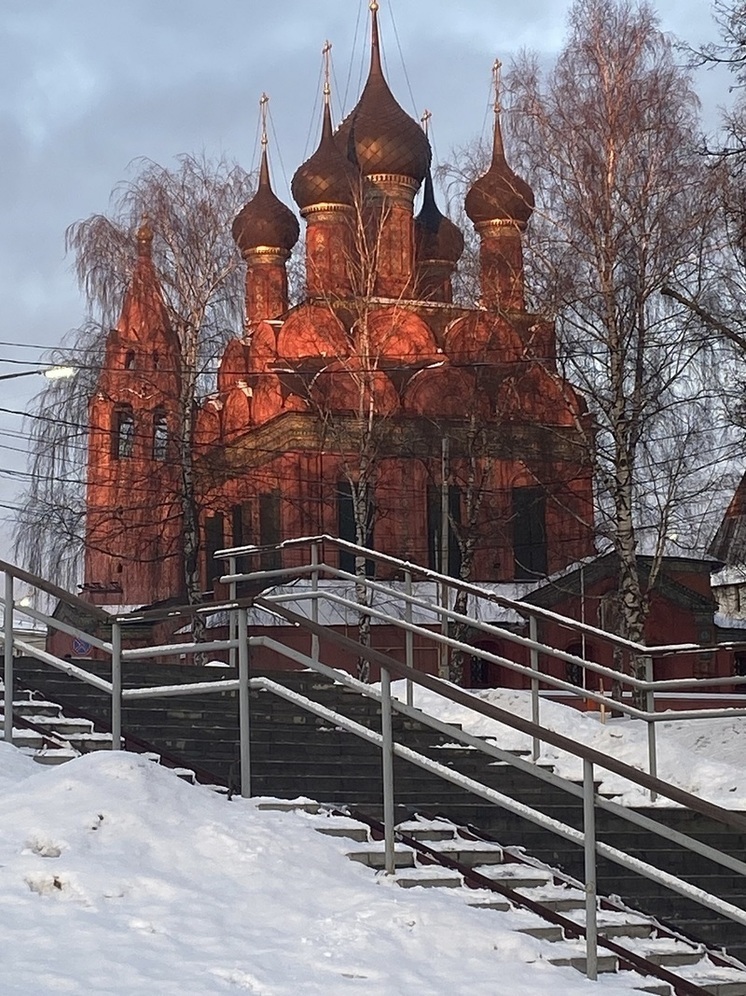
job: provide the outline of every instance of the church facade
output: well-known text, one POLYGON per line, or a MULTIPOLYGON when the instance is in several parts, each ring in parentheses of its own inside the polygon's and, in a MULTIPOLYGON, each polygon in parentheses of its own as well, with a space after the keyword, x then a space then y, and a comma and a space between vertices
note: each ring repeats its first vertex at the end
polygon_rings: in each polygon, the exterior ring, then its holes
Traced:
POLYGON ((358 103, 335 131, 327 82, 319 147, 293 177, 292 192, 305 227, 305 294, 298 304, 289 302, 287 264, 301 231, 298 218, 273 192, 264 133, 258 192, 235 218, 233 234, 245 265, 245 328, 224 347, 215 394, 184 415, 180 377, 188 360, 170 324, 150 252, 153 234, 145 223, 138 234, 138 259, 90 408, 85 593, 95 603, 135 606, 185 597, 183 462, 176 442, 183 417, 192 420, 190 466, 197 495, 200 586, 209 591, 216 573, 214 551, 234 545, 266 545, 297 536, 331 533, 404 559, 480 581, 530 580, 553 574, 593 553, 593 499, 588 417, 583 401, 557 371, 553 324, 526 310, 522 241, 533 210, 533 193, 506 162, 497 93, 492 164, 468 191, 464 207, 479 240, 480 298, 472 308, 454 302, 452 280, 465 245, 463 234, 437 207, 432 180, 428 134, 399 106, 383 73, 377 4, 372 2, 370 71, 358 103))

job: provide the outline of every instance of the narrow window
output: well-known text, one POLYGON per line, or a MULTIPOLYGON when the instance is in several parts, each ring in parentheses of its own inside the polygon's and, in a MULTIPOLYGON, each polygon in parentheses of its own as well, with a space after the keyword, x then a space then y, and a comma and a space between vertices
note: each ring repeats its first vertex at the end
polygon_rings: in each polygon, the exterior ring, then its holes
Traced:
POLYGON ((514 566, 514 578, 525 580, 547 575, 546 504, 546 497, 543 487, 519 487, 512 490, 512 511, 514 566))
MULTIPOLYGON (((746 677, 746 654, 742 653, 736 653, 734 656, 733 671, 734 677, 746 677)), ((735 690, 738 694, 746 694, 746 684, 738 684, 734 686, 735 690)))
POLYGON ((133 350, 129 350, 125 355, 124 368, 127 370, 135 370, 135 353, 133 350))
POLYGON ((158 351, 153 351, 153 370, 159 370, 160 366, 160 357, 158 351))
MULTIPOLYGON (((231 515, 232 534, 231 545, 235 547, 248 546, 256 542, 253 524, 253 506, 250 501, 232 506, 231 515)), ((250 555, 237 558, 236 565, 238 573, 247 573, 259 569, 260 565, 256 558, 250 555)), ((237 595, 241 596, 249 593, 247 582, 239 582, 237 586, 237 595)))
POLYGON ((427 519, 429 568, 454 577, 459 577, 461 565, 461 551, 453 524, 461 524, 461 493, 458 486, 450 485, 448 489, 448 565, 442 565, 442 551, 443 495, 441 486, 430 485, 428 489, 427 519))
POLYGON ((112 431, 112 458, 117 459, 124 459, 129 458, 133 455, 135 426, 133 413, 130 407, 115 409, 112 431))
POLYGON ((205 518, 204 528, 205 542, 204 548, 205 558, 205 576, 208 589, 212 587, 214 579, 223 573, 223 565, 215 560, 215 553, 225 547, 224 538, 224 518, 222 513, 217 513, 205 518))
MULTIPOLYGON (((339 538, 348 542, 357 544, 358 540, 357 535, 355 508, 352 485, 349 481, 340 481, 337 486, 337 506, 338 532, 339 538)), ((364 545, 373 548, 373 507, 368 495, 366 498, 366 524, 364 545)), ((354 553, 341 550, 339 556, 339 568, 349 573, 355 573, 355 557, 354 553)), ((366 560, 365 569, 366 575, 370 577, 374 575, 375 568, 373 560, 366 560)))
MULTIPOLYGON (((271 492, 259 496, 259 529, 261 546, 272 546, 281 543, 281 524, 280 491, 276 489, 271 492)), ((281 550, 270 550, 261 557, 261 567, 266 570, 277 569, 281 567, 281 550)))
POLYGON ((167 419, 165 413, 162 409, 156 409, 153 420, 152 456, 155 461, 166 461, 168 457, 169 441, 167 419))

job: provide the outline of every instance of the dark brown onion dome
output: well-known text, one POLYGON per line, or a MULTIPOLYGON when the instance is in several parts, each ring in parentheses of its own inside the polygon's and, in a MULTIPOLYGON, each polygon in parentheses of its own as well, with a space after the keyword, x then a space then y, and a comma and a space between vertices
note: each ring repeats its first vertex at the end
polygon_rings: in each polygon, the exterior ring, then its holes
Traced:
POLYGON ((424 261, 429 260, 447 261, 456 265, 463 252, 465 243, 462 232, 452 221, 442 214, 437 205, 435 199, 431 173, 428 169, 425 181, 423 205, 415 220, 415 232, 418 258, 424 261))
POLYGON ((530 186, 513 172, 506 161, 501 128, 499 108, 496 108, 492 161, 488 171, 474 183, 466 195, 465 204, 466 213, 475 225, 496 221, 513 222, 521 227, 526 225, 533 211, 534 203, 534 195, 530 186))
POLYGON ((407 177, 420 184, 426 175, 431 159, 430 144, 422 129, 398 104, 389 87, 382 70, 377 12, 377 5, 372 5, 371 65, 368 78, 358 103, 339 127, 336 135, 337 147, 367 176, 374 174, 391 174, 407 177))
POLYGON ((266 145, 262 153, 259 184, 256 194, 244 207, 235 218, 232 228, 233 237, 244 255, 261 247, 290 252, 298 240, 300 233, 299 223, 292 211, 278 199, 272 190, 270 181, 266 145))
POLYGON ((340 151, 333 134, 330 108, 327 101, 324 110, 321 141, 317 150, 296 172, 293 178, 291 187, 293 196, 301 211, 323 204, 353 206, 360 175, 359 171, 340 151))

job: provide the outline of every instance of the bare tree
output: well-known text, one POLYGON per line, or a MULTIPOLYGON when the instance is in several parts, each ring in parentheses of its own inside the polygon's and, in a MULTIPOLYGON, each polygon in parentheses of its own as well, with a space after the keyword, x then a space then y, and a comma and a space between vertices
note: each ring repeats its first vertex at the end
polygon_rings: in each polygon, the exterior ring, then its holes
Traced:
MULTIPOLYGON (((115 189, 109 214, 93 216, 68 228, 66 246, 74 254, 77 277, 88 302, 87 319, 54 358, 64 359, 80 369, 78 377, 66 384, 54 382, 38 396, 31 425, 32 483, 25 499, 17 539, 17 552, 37 573, 53 573, 69 585, 78 577, 85 536, 85 477, 88 405, 100 377, 109 329, 116 323, 135 263, 135 234, 146 217, 153 234, 152 253, 170 323, 179 344, 179 389, 177 425, 169 460, 176 460, 179 470, 173 513, 181 516, 185 591, 190 604, 200 601, 198 508, 193 471, 193 433, 198 394, 208 389, 225 342, 243 324, 240 259, 230 233, 231 221, 253 190, 253 178, 236 165, 184 155, 172 169, 147 160, 137 161, 135 177, 115 189)), ((141 495, 133 496, 132 502, 168 502, 168 497, 148 493, 148 482, 143 482, 141 495)))
POLYGON ((661 288, 674 277, 703 269, 703 250, 716 219, 708 194, 708 177, 698 149, 698 104, 687 73, 676 65, 670 39, 660 31, 651 6, 622 0, 576 0, 570 12, 568 41, 554 68, 543 78, 534 59, 525 55, 513 66, 509 81, 515 151, 537 194, 539 208, 529 252, 527 282, 543 310, 557 315, 562 374, 582 390, 594 419, 593 429, 602 531, 619 556, 618 623, 622 636, 642 640, 649 590, 655 583, 682 498, 692 502, 712 482, 702 474, 716 392, 708 384, 703 341, 691 334, 690 316, 661 298, 661 288), (642 544, 655 558, 645 587, 636 558, 642 544))

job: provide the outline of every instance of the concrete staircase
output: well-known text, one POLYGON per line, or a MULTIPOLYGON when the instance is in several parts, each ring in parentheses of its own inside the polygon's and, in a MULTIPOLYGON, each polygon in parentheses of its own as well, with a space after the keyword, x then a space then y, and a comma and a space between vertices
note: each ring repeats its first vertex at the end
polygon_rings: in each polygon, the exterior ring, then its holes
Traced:
MULTIPOLYGON (((266 692, 251 693, 252 794, 293 799, 303 795, 336 806, 348 805, 379 819, 382 814, 382 788, 379 750, 266 692)), ((124 706, 123 727, 153 744, 155 749, 177 753, 185 766, 200 766, 217 779, 238 787, 238 727, 236 694, 230 693, 144 700, 124 706)), ((580 880, 584 875, 581 849, 428 773, 397 759, 395 766, 396 801, 401 817, 445 815, 461 826, 474 825, 503 843, 523 846, 539 860, 580 880)), ((579 799, 506 764, 493 763, 477 751, 447 745, 443 736, 401 716, 394 716, 395 739, 565 823, 582 829, 582 806, 579 799)), ((726 947, 732 955, 746 960, 746 939, 743 928, 603 859, 598 866, 599 893, 620 896, 626 905, 652 914, 667 925, 713 947, 726 947)), ((746 909, 743 883, 720 867, 684 851, 672 842, 605 813, 598 812, 599 838, 633 855, 639 856, 746 909)), ((110 716, 106 695, 34 661, 18 659, 15 666, 19 684, 98 722, 102 731, 110 716)), ((381 729, 377 704, 309 672, 281 672, 270 677, 373 729, 381 729)), ((746 847, 743 837, 707 819, 681 810, 655 808, 650 816, 744 859, 746 847)), ((136 665, 127 664, 124 687, 205 680, 205 668, 136 665)), ((209 680, 234 677, 230 669, 208 669, 209 680)), ((108 676, 104 666, 81 662, 100 675, 108 676)))
MULTIPOLYGON (((395 884, 403 888, 437 888, 447 890, 454 903, 465 903, 492 916, 506 913, 519 922, 518 931, 537 940, 537 956, 557 966, 570 966, 585 973, 587 968, 585 942, 574 929, 585 924, 585 898, 581 884, 518 850, 480 839, 475 834, 447 820, 416 817, 397 825, 395 884), (435 855, 443 859, 450 867, 440 864, 435 855)), ((610 948, 598 947, 598 974, 629 972, 632 986, 642 992, 671 996, 675 992, 698 991, 716 996, 746 996, 746 970, 727 959, 709 955, 705 948, 663 927, 660 923, 629 908, 619 900, 600 899, 598 917, 599 938, 610 942, 610 948), (628 959, 642 959, 663 969, 663 978, 645 974, 645 967, 637 967, 637 976, 628 959), (682 982, 699 989, 681 989, 682 982)), ((380 833, 367 821, 339 814, 312 803, 282 803, 270 800, 259 802, 259 808, 293 810, 302 809, 319 832, 339 839, 348 857, 369 867, 372 873, 383 877, 384 849, 380 833)))

